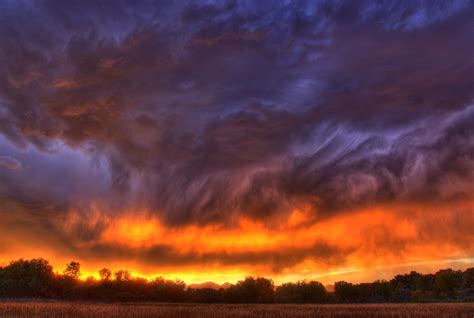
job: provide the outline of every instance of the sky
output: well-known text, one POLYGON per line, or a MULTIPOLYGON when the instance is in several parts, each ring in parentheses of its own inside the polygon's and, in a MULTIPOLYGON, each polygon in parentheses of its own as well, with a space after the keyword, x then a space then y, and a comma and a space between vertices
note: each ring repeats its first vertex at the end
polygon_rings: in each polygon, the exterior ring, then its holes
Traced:
POLYGON ((94 275, 102 267, 130 269, 135 276, 180 278, 189 283, 210 281, 231 283, 250 275, 270 277, 278 283, 313 278, 328 284, 341 279, 360 283, 414 270, 429 272, 442 268, 474 267, 474 40, 474 1, 83 1, 41 1, 1 0, 0 11, 0 264, 19 258, 45 257, 60 272, 71 259, 81 262, 83 276, 94 275))

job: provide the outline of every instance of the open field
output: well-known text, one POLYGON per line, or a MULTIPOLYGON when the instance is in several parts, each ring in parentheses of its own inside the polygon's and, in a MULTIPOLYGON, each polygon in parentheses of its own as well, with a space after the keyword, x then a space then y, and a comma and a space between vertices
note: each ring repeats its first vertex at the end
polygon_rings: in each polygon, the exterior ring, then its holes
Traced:
POLYGON ((391 304, 369 305, 282 305, 278 304, 254 305, 240 304, 236 305, 224 304, 201 305, 193 304, 108 304, 86 303, 48 302, 0 302, 0 318, 15 317, 46 317, 50 318, 65 317, 91 318, 100 317, 126 317, 130 318, 139 317, 203 317, 207 318, 230 317, 260 317, 264 318, 285 317, 316 317, 339 318, 345 317, 370 318, 432 318, 474 318, 474 304, 391 304))

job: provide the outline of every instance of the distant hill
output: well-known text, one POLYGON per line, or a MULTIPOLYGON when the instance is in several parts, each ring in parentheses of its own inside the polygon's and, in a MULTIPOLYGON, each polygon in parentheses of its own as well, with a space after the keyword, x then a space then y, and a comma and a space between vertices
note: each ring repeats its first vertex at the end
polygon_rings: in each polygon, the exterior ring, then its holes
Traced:
POLYGON ((190 287, 188 288, 199 289, 209 288, 211 289, 218 290, 221 288, 226 289, 230 286, 233 285, 227 282, 220 285, 216 283, 212 282, 203 282, 205 283, 193 284, 187 285, 190 287))
MULTIPOLYGON (((210 288, 211 289, 218 290, 221 288, 226 289, 228 288, 233 284, 226 282, 222 284, 221 285, 214 282, 208 281, 210 282, 198 283, 188 285, 189 288, 198 289, 210 288)), ((324 285, 327 292, 334 292, 334 286, 333 284, 324 285)))
POLYGON ((325 288, 327 292, 333 292, 335 291, 335 287, 334 284, 327 284, 329 285, 325 285, 325 288))

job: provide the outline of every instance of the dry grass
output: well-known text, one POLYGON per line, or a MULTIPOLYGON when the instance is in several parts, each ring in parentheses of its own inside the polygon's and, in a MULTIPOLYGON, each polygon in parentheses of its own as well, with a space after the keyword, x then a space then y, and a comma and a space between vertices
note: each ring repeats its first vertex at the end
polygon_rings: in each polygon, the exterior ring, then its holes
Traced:
POLYGON ((130 318, 141 317, 203 317, 207 318, 234 317, 263 317, 267 318, 286 317, 318 317, 339 318, 346 317, 369 318, 426 318, 430 317, 443 318, 474 318, 474 304, 394 304, 372 305, 243 305, 225 305, 165 304, 98 304, 55 302, 0 302, 0 318, 15 317, 46 317, 50 318, 65 317, 89 318, 96 317, 126 317, 130 318))

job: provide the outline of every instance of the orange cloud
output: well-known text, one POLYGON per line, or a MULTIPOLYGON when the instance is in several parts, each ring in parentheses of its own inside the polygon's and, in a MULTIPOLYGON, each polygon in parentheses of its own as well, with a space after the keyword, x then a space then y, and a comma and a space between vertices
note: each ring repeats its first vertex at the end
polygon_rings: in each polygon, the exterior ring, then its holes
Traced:
POLYGON ((170 226, 155 216, 144 212, 129 211, 112 218, 96 208, 90 212, 86 221, 77 213, 69 213, 67 218, 61 221, 65 233, 75 231, 79 224, 83 230, 101 228, 94 238, 86 242, 78 242, 68 256, 60 256, 57 247, 37 242, 35 246, 10 238, 17 252, 4 253, 1 258, 5 260, 27 255, 49 257, 59 269, 69 260, 78 256, 84 268, 83 275, 94 275, 104 265, 113 269, 128 268, 137 275, 152 277, 161 275, 173 278, 181 278, 188 282, 212 280, 218 282, 235 281, 249 274, 270 276, 279 281, 313 278, 319 278, 329 283, 335 279, 346 278, 358 281, 385 277, 397 271, 418 268, 422 270, 453 263, 466 267, 474 251, 474 235, 467 233, 469 226, 474 225, 474 214, 466 208, 472 208, 472 203, 465 202, 447 206, 407 205, 386 205, 352 211, 322 220, 315 220, 308 211, 295 210, 284 218, 274 222, 265 223, 241 217, 235 220, 235 224, 225 226, 221 224, 170 226), (108 255, 91 252, 99 247, 108 255), (455 228, 461 217, 464 228, 455 228), (428 208, 430 212, 430 218, 425 218, 428 208))

